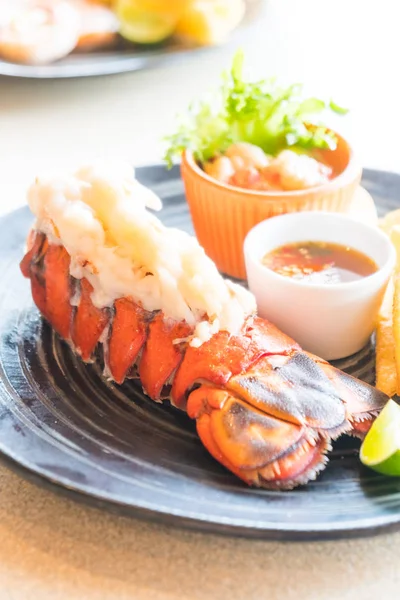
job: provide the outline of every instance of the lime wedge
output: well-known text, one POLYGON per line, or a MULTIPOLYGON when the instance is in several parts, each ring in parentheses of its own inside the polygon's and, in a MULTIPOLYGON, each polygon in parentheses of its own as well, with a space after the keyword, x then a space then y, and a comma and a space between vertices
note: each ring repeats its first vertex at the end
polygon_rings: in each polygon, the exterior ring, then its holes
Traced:
POLYGON ((366 466, 380 473, 392 476, 400 476, 400 407, 394 400, 389 400, 373 424, 365 438, 360 450, 360 458, 362 463, 366 466))

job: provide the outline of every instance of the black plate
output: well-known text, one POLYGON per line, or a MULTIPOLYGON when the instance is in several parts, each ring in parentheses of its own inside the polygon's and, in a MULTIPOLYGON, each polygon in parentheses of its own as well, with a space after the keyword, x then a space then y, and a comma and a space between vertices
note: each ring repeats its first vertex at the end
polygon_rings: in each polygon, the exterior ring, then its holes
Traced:
MULTIPOLYGON (((383 477, 363 468, 358 459, 356 441, 343 437, 336 445, 327 468, 317 481, 291 492, 272 492, 248 488, 216 463, 203 448, 195 433, 193 423, 182 413, 156 404, 144 396, 132 381, 119 387, 105 381, 97 365, 84 366, 39 317, 32 305, 28 283, 19 272, 18 263, 22 255, 24 239, 32 219, 27 209, 21 209, 1 219, 0 260, 0 452, 7 464, 25 476, 86 501, 115 510, 182 526, 251 537, 283 539, 320 539, 368 535, 393 528, 400 524, 400 480, 383 477)), ((192 230, 177 168, 168 173, 159 166, 137 169, 138 177, 156 191, 165 202, 161 217, 167 224, 192 230)), ((395 208, 400 187, 400 175, 366 170, 363 184, 372 192, 382 211, 395 208)), ((373 378, 373 356, 369 348, 340 365, 367 379, 373 378)))

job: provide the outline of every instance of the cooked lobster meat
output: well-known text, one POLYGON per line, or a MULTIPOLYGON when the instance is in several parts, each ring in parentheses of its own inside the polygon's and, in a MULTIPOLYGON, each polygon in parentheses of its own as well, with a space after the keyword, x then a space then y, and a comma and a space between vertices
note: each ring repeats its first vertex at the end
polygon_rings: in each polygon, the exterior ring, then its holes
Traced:
MULTIPOLYGON (((147 299, 139 300, 135 293, 122 295, 119 291, 111 302, 101 295, 100 263, 83 255, 87 242, 84 229, 79 236, 63 235, 64 222, 48 202, 49 187, 41 197, 36 183, 30 197, 30 203, 39 220, 28 236, 27 251, 21 263, 22 274, 30 280, 33 300, 44 318, 86 363, 102 352, 106 376, 121 384, 128 378, 139 378, 144 392, 157 403, 168 400, 195 420, 201 441, 214 458, 248 484, 271 489, 290 489, 314 479, 325 466, 332 441, 344 433, 364 437, 372 421, 387 401, 386 394, 338 370, 326 362, 302 350, 298 344, 270 323, 244 310, 242 321, 234 332, 221 325, 223 312, 211 321, 209 314, 198 309, 195 319, 178 319, 147 299), (38 208, 38 196, 45 199, 38 208), (204 325, 207 331, 205 336, 201 334, 204 325)), ((156 271, 154 262, 152 266, 140 264, 140 284, 162 296, 158 287, 147 287, 155 284, 156 271)), ((98 219, 101 207, 96 211, 95 197, 99 194, 98 181, 92 174, 88 179, 92 194, 85 204, 98 219)), ((162 236, 163 230, 151 214, 151 223, 162 236)), ((190 293, 192 315, 196 299, 192 289, 190 293)), ((237 299, 236 292, 229 288, 233 304, 237 299)), ((75 194, 73 202, 82 202, 82 195, 75 194)), ((68 203, 69 211, 77 207, 68 203)))

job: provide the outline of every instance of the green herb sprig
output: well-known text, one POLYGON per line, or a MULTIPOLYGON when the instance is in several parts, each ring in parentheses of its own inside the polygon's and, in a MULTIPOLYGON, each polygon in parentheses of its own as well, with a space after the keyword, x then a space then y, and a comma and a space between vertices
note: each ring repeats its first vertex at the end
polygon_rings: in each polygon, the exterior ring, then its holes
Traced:
POLYGON ((172 166, 175 159, 179 159, 183 151, 187 149, 192 151, 196 160, 202 163, 223 152, 234 142, 248 142, 259 146, 268 154, 275 155, 287 147, 300 151, 318 149, 335 149, 337 141, 335 135, 325 126, 314 120, 316 116, 327 109, 341 115, 346 114, 347 110, 331 100, 329 102, 313 97, 303 98, 301 84, 295 84, 285 88, 280 86, 274 78, 253 82, 244 81, 243 73, 244 53, 240 51, 235 54, 230 71, 223 74, 221 87, 210 101, 203 100, 190 106, 187 116, 180 119, 176 132, 165 139, 168 146, 164 157, 168 166, 172 166))

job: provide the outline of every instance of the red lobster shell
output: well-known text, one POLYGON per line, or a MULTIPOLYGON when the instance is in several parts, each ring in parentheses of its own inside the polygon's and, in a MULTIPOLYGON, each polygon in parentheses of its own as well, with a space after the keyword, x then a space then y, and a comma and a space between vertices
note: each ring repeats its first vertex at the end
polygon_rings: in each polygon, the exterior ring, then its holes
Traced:
POLYGON ((192 331, 188 323, 171 321, 160 312, 148 312, 129 298, 119 298, 111 308, 98 309, 91 302, 92 286, 86 279, 74 279, 70 274, 70 257, 63 246, 51 244, 43 233, 32 231, 28 239, 28 250, 21 263, 22 273, 31 280, 32 296, 39 310, 61 337, 68 341, 85 362, 91 361, 96 347, 102 342, 106 374, 120 384, 128 377, 139 376, 145 393, 156 402, 166 398, 196 421, 198 434, 205 447, 219 462, 247 483, 271 489, 289 489, 315 478, 325 465, 332 440, 345 433, 363 437, 374 417, 387 401, 386 394, 336 369, 324 361, 305 352, 291 339, 270 323, 257 317, 248 318, 238 336, 221 331, 197 348, 183 342, 176 344, 175 340, 187 337, 192 331))

